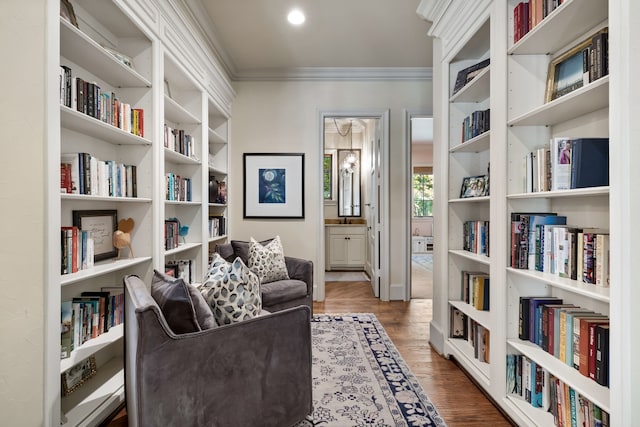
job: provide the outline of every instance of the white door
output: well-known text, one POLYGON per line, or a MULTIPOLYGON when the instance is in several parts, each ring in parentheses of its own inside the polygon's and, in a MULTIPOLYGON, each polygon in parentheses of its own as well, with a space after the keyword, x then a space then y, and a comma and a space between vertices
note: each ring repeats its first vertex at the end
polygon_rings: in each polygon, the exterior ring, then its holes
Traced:
POLYGON ((382 121, 376 118, 375 131, 371 142, 371 162, 372 166, 371 171, 368 202, 366 208, 368 229, 367 230, 368 234, 371 284, 375 297, 380 297, 380 221, 379 209, 380 203, 380 170, 382 126, 382 121))

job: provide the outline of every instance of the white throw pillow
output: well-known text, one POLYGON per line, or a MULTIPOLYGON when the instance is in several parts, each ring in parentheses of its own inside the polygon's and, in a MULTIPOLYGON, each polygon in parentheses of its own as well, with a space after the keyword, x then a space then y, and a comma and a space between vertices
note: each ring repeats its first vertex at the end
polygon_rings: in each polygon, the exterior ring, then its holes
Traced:
POLYGON ((218 325, 229 324, 252 318, 258 316, 262 309, 262 305, 259 279, 242 261, 238 256, 231 264, 215 252, 207 276, 200 290, 212 311, 218 325))
POLYGON ((261 283, 267 283, 279 280, 285 280, 289 279, 282 246, 279 235, 270 242, 264 246, 253 238, 250 239, 249 248, 248 267, 257 274, 260 279, 261 283))

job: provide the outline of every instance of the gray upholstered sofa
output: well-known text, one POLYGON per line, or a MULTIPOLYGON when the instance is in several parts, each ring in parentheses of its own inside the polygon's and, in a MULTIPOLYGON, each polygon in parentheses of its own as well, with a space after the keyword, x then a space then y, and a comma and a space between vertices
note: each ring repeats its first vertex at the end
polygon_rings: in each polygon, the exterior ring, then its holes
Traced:
MULTIPOLYGON (((262 308, 270 312, 273 312, 301 305, 308 306, 312 313, 313 301, 313 262, 308 260, 287 256, 285 256, 285 261, 288 273, 290 279, 261 284, 262 302, 262 308)), ((228 261, 232 261, 236 257, 240 257, 245 264, 248 265, 249 249, 249 242, 236 240, 232 240, 231 242, 217 245, 215 251, 228 261)), ((271 239, 260 242, 265 245, 269 243, 271 239)))
MULTIPOLYGON (((200 320, 195 295, 182 294, 181 299, 173 299, 172 304, 194 303, 189 321, 195 324, 196 331, 177 334, 172 331, 169 324, 175 325, 176 318, 169 313, 165 317, 169 304, 161 301, 162 309, 143 281, 135 276, 125 276, 125 368, 127 409, 129 426, 195 426, 219 427, 240 426, 283 427, 292 426, 312 411, 310 311, 306 306, 301 306, 259 316, 252 319, 204 330, 197 324, 200 320)), ((185 325, 185 315, 180 320, 185 325)))

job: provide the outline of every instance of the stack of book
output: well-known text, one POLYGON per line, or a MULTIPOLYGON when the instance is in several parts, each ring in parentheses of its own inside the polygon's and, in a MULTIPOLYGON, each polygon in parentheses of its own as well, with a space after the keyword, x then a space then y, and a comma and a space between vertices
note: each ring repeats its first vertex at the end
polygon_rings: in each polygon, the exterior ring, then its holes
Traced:
POLYGON ((464 119, 462 123, 462 143, 482 134, 490 129, 490 109, 485 110, 479 110, 475 111, 469 116, 464 119))
POLYGON ((490 279, 488 274, 481 272, 462 271, 462 300, 471 305, 477 310, 486 311, 490 310, 490 279))
POLYGON ((483 221, 476 220, 472 221, 465 221, 463 225, 463 249, 466 251, 472 252, 477 254, 489 256, 489 221, 483 221))
POLYGON ((165 173, 165 196, 167 201, 192 201, 192 182, 191 178, 186 178, 171 172, 165 173))
POLYGON ((137 197, 137 165, 130 165, 109 160, 101 160, 88 153, 66 153, 61 155, 60 172, 60 183, 61 193, 90 195, 108 197, 137 197))
POLYGON ((450 338, 466 340, 472 346, 474 353, 474 358, 480 362, 489 363, 490 341, 490 331, 486 328, 454 307, 450 307, 451 324, 450 333, 450 338))
POLYGON ((91 232, 87 230, 81 230, 75 226, 61 226, 61 275, 69 274, 88 269, 93 268, 94 264, 94 241, 91 236, 91 232))
POLYGON ((195 140, 193 136, 189 134, 188 135, 184 129, 174 129, 166 124, 164 126, 164 146, 171 150, 192 158, 197 158, 197 155, 195 145, 195 140))

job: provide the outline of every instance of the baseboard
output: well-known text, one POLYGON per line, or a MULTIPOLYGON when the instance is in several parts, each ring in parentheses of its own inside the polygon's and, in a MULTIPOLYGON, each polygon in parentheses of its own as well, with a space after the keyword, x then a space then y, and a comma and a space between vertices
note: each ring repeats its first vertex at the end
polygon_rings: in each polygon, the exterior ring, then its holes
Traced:
POLYGON ((444 355, 444 344, 445 342, 444 335, 441 328, 432 320, 430 323, 430 329, 429 333, 430 338, 429 343, 440 355, 444 355))
POLYGON ((403 284, 390 284, 389 300, 399 300, 403 301, 405 300, 406 290, 406 286, 403 284))

